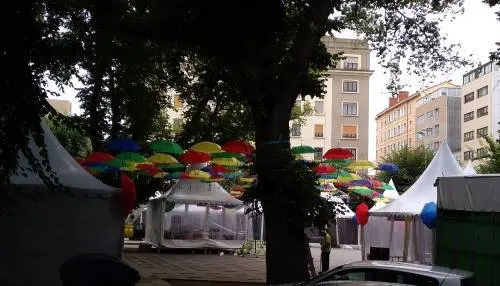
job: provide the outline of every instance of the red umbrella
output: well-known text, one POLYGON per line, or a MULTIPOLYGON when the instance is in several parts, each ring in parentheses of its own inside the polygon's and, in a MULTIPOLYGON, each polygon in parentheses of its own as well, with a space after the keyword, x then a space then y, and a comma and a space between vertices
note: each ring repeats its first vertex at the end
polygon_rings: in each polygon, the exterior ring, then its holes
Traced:
POLYGON ((255 150, 253 146, 251 144, 244 140, 231 140, 226 143, 222 146, 222 150, 227 151, 225 152, 233 153, 250 154, 254 152, 255 150))
POLYGON ((344 159, 348 159, 353 157, 353 153, 349 150, 344 148, 333 148, 329 150, 324 154, 323 158, 327 159, 336 160, 344 159))
POLYGON ((383 186, 382 182, 379 181, 374 179, 371 179, 369 180, 373 188, 383 187, 381 186, 383 186))
POLYGON ((149 164, 139 164, 135 166, 138 169, 148 171, 151 176, 153 176, 160 172, 162 172, 162 170, 158 168, 155 168, 153 165, 149 164))
POLYGON ((114 159, 114 158, 111 154, 104 152, 92 152, 92 153, 88 155, 85 159, 84 163, 101 163, 110 161, 114 159))
POLYGON ((216 173, 226 173, 231 171, 226 168, 222 166, 218 165, 212 165, 211 170, 211 172, 216 173))
POLYGON ((330 174, 336 172, 336 169, 330 165, 322 164, 313 168, 314 173, 319 174, 330 174))
POLYGON ((187 164, 198 164, 207 162, 211 160, 211 158, 209 154, 192 150, 189 150, 183 154, 179 156, 179 160, 184 163, 187 164))

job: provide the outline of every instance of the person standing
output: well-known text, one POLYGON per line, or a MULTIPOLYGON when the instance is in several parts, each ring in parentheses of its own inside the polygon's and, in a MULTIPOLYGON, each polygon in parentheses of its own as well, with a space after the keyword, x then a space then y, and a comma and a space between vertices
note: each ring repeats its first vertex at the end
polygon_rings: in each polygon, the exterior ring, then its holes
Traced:
POLYGON ((321 251, 321 272, 324 272, 329 270, 329 266, 331 247, 331 238, 327 230, 325 229, 326 230, 322 230, 321 251))

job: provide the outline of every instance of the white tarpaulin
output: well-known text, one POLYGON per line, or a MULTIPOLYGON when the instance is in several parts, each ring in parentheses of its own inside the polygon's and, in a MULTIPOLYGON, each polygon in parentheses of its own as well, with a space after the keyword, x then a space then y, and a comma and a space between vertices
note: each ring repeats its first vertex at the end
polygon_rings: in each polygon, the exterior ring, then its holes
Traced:
MULTIPOLYGON (((59 181, 65 188, 60 191, 48 189, 42 182, 38 175, 31 171, 26 172, 26 177, 20 174, 10 177, 10 184, 2 187, 2 192, 14 203, 4 204, 0 218, 0 224, 7 234, 0 236, 0 251, 2 258, 0 265, 0 285, 21 285, 44 286, 61 285, 59 269, 64 262, 82 253, 99 253, 121 257, 123 246, 123 222, 119 191, 102 183, 82 168, 60 144, 49 129, 42 123, 49 162, 59 181)), ((31 139, 28 146, 32 149, 38 162, 42 160, 37 153, 39 149, 31 139)), ((27 159, 20 153, 19 162, 21 167, 30 168, 27 159)))
POLYGON ((474 168, 472 164, 472 161, 469 160, 467 165, 464 169, 464 175, 469 176, 476 175, 477 173, 474 168))
POLYGON ((379 247, 390 248, 390 257, 397 257, 405 260, 426 263, 432 263, 432 231, 423 225, 419 216, 425 204, 431 202, 437 202, 437 190, 434 184, 437 177, 447 176, 462 175, 463 171, 454 157, 445 140, 426 169, 412 186, 396 200, 378 209, 370 210, 370 217, 368 223, 365 227, 364 244, 365 253, 369 253, 370 247, 379 247), (407 236, 405 236, 405 229, 407 229, 407 236))

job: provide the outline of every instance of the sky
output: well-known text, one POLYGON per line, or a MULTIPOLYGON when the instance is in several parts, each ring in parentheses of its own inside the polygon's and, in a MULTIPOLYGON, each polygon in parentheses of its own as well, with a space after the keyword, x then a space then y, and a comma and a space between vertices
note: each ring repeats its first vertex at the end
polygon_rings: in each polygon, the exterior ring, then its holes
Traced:
MULTIPOLYGON (((495 42, 500 42, 500 34, 494 31, 500 31, 500 23, 496 19, 495 10, 478 0, 465 0, 465 10, 464 14, 457 16, 453 22, 443 22, 441 25, 442 33, 446 34, 449 42, 461 44, 461 53, 464 55, 473 55, 475 60, 482 62, 487 62, 490 52, 496 49, 495 42)), ((377 63, 377 59, 372 52, 371 61, 371 68, 374 72, 370 79, 370 104, 369 115, 370 119, 369 134, 369 160, 375 160, 376 140, 376 131, 375 116, 388 106, 388 96, 385 89, 386 77, 383 70, 377 63)), ((434 81, 427 83, 430 85, 444 81, 451 80, 456 84, 461 84, 462 75, 468 71, 465 67, 450 74, 444 75, 438 75, 434 81)), ((70 100, 72 103, 72 112, 80 115, 82 111, 79 103, 75 96, 77 92, 74 88, 67 87, 64 92, 57 98, 70 100)), ((420 85, 420 79, 415 76, 404 74, 401 77, 401 84, 408 87, 404 88, 412 93, 424 87, 420 85)), ((340 37, 356 38, 353 34, 345 33, 340 35, 340 37)), ((54 84, 50 84, 49 89, 54 90, 58 89, 54 84)), ((74 87, 78 87, 76 82, 74 87)))

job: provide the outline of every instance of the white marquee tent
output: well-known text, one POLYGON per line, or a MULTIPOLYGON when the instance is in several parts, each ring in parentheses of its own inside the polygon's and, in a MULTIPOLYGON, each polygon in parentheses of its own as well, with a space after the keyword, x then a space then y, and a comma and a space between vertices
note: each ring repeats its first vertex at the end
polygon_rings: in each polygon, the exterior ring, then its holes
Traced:
POLYGON ((160 245, 167 248, 206 248, 229 249, 240 248, 247 238, 248 228, 247 217, 244 213, 243 203, 234 198, 217 183, 207 183, 192 179, 181 179, 165 194, 149 201, 147 210, 147 221, 151 222, 146 227, 146 242, 156 246, 160 245), (169 204, 174 204, 173 208, 164 211, 169 204))
POLYGON ((464 173, 464 175, 468 176, 472 176, 477 174, 477 173, 472 164, 472 161, 469 160, 467 166, 463 169, 464 173))
POLYGON ((425 204, 431 202, 437 203, 437 190, 434 184, 437 177, 442 177, 458 175, 462 175, 463 171, 450 150, 448 145, 445 140, 426 169, 412 186, 396 200, 379 209, 371 210, 369 221, 365 228, 364 242, 365 246, 365 252, 369 252, 370 247, 381 247, 390 249, 390 256, 409 261, 414 261, 424 263, 432 263, 432 231, 425 227, 421 221, 419 216, 425 204))
MULTIPOLYGON (((2 258, 0 265, 0 285, 61 285, 58 268, 66 261, 78 255, 88 253, 99 253, 121 257, 123 246, 123 220, 120 203, 119 191, 102 183, 82 168, 60 144, 46 125, 42 124, 49 161, 52 168, 64 189, 60 190, 49 190, 37 174, 32 171, 26 158, 21 152, 19 156, 19 167, 26 169, 25 176, 19 173, 10 177, 10 184, 0 187, 4 196, 13 201, 3 205, 0 220, 3 233, 0 237, 0 251, 2 258)), ((29 145, 39 163, 42 159, 38 154, 39 149, 31 139, 29 145)))

